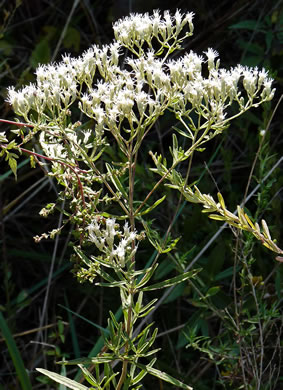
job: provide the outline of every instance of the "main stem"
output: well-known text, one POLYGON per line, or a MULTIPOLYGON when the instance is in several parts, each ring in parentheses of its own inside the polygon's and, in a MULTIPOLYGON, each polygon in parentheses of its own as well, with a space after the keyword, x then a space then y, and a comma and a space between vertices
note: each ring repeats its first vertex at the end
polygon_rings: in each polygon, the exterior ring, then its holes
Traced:
MULTIPOLYGON (((137 157, 137 153, 133 154, 133 141, 130 142, 128 153, 129 151, 129 217, 130 221, 131 231, 135 231, 135 222, 133 201, 134 197, 134 187, 135 169, 137 157)), ((132 333, 132 312, 133 300, 134 292, 133 294, 134 277, 132 277, 130 281, 130 288, 128 292, 130 299, 130 304, 127 313, 127 320, 125 330, 128 336, 131 337, 132 333)), ((116 390, 120 390, 126 378, 127 374, 128 365, 128 361, 125 357, 125 361, 123 359, 122 372, 117 385, 116 390)), ((128 342, 126 342, 125 347, 124 355, 127 355, 129 348, 128 342)), ((132 271, 134 269, 135 257, 131 259, 132 263, 130 266, 132 271)), ((134 240, 132 243, 132 250, 135 246, 134 240)))

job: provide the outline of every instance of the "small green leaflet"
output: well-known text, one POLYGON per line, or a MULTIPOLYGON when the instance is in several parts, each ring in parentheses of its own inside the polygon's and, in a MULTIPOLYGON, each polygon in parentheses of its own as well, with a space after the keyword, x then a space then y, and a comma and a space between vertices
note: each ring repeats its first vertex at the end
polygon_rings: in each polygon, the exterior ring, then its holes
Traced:
POLYGON ((9 154, 9 156, 8 162, 11 169, 14 175, 16 180, 17 180, 17 162, 15 158, 11 157, 10 156, 12 154, 9 154))

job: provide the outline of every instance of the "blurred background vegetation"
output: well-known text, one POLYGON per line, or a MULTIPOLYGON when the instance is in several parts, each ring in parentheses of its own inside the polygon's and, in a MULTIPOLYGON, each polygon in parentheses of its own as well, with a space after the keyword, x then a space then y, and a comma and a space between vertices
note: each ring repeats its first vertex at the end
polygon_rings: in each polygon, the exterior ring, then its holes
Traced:
MULTIPOLYGON (((246 114, 232 124, 226 133, 195 158, 192 173, 191 182, 201 177, 199 184, 202 191, 215 195, 218 189, 222 192, 231 211, 257 186, 257 191, 246 204, 246 210, 258 219, 266 218, 272 233, 282 248, 283 124, 282 105, 279 100, 282 95, 283 79, 283 1, 269 0, 131 0, 0 0, 0 118, 13 121, 15 117, 5 99, 8 85, 18 87, 34 81, 34 71, 38 64, 60 60, 62 54, 67 53, 77 56, 93 44, 106 44, 113 40, 112 23, 130 12, 149 12, 157 8, 195 12, 195 34, 183 50, 195 51, 200 54, 210 46, 219 52, 222 66, 228 67, 238 64, 265 67, 275 79, 276 95, 271 103, 246 114), (255 168, 249 181, 251 167, 255 161, 255 168), (267 130, 263 139, 261 130, 267 130)), ((282 315, 283 265, 275 261, 273 254, 264 249, 247 234, 237 235, 201 214, 200 207, 182 203, 172 231, 173 237, 182 236, 177 249, 169 255, 162 255, 156 279, 173 277, 189 265, 204 268, 195 281, 182 283, 170 293, 152 317, 161 332, 156 342, 163 349, 158 355, 157 367, 186 382, 198 390, 215 389, 283 389, 282 315)), ((109 309, 115 312, 119 307, 116 291, 77 283, 71 272, 69 240, 72 227, 67 228, 56 241, 45 241, 35 244, 32 237, 57 227, 58 213, 44 220, 38 213, 57 193, 56 183, 45 176, 40 167, 31 170, 27 156, 20 156, 17 182, 4 161, 0 161, 0 324, 2 332, 0 336, 0 389, 63 389, 35 372, 35 367, 44 367, 59 372, 62 368, 54 363, 59 360, 84 356, 98 351, 99 326, 105 327, 109 309)), ((174 124, 170 115, 165 115, 158 122, 146 142, 145 149, 166 152, 174 124)), ((178 201, 176 194, 165 188, 168 201, 166 209, 157 208, 154 225, 162 235, 175 214, 178 201)), ((148 169, 150 160, 145 152, 139 162, 137 171, 140 178, 136 186, 137 193, 143 193, 156 178, 148 169)), ((150 377, 144 384, 144 389, 170 389, 169 385, 150 377)), ((145 262, 152 256, 153 248, 144 246, 142 256, 145 262)), ((117 150, 110 146, 106 158, 117 159, 117 150)), ((8 131, 12 127, 2 123, 0 131, 8 131)), ((76 375, 74 371, 68 373, 72 378, 76 375)))

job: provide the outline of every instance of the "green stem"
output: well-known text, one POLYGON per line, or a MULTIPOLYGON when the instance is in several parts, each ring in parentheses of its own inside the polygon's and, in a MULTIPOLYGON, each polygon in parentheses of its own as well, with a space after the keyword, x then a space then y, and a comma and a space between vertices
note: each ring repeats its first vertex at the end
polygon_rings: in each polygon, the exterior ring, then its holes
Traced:
MULTIPOLYGON (((137 160, 137 153, 133 154, 133 139, 130 143, 128 152, 129 154, 129 215, 131 230, 134 231, 135 227, 135 219, 133 202, 134 196, 134 188, 135 168, 137 160)), ((130 298, 130 305, 127 312, 126 332, 129 338, 130 338, 133 332, 132 331, 132 313, 133 299, 134 293, 132 288, 135 283, 134 276, 131 279, 130 287, 128 291, 130 298)), ((126 358, 123 362, 121 376, 120 376, 116 390, 120 390, 125 380, 127 375, 128 365, 128 361, 126 358)), ((129 345, 126 341, 124 355, 127 356, 129 349, 129 345)), ((129 266, 134 269, 135 260, 135 256, 131 260, 132 264, 129 266)), ((135 243, 133 240, 132 244, 132 248, 134 249, 135 243)))
MULTIPOLYGON (((177 165, 183 161, 183 157, 182 159, 176 160, 173 164, 161 178, 154 186, 150 191, 146 197, 137 209, 134 215, 136 216, 154 192, 159 186, 161 184, 177 165)), ((195 141, 198 131, 196 130, 195 134, 195 139, 194 138, 193 143, 191 146, 185 153, 186 157, 188 158, 192 156, 197 147, 198 147, 205 141, 204 138, 210 130, 209 126, 200 137, 197 141, 195 141)))
POLYGON ((80 151, 87 162, 89 166, 94 172, 94 173, 102 179, 103 183, 114 197, 116 198, 116 200, 120 206, 126 214, 127 215, 129 215, 129 212, 126 207, 122 202, 117 196, 117 195, 108 182, 103 177, 95 165, 91 160, 86 152, 78 144, 73 141, 73 142, 80 151))

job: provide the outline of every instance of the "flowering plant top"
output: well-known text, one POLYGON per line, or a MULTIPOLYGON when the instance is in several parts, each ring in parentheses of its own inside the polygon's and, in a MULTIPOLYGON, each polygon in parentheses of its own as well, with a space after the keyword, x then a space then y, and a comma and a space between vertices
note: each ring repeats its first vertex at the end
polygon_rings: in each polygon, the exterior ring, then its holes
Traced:
MULTIPOLYGON (((157 231, 153 230, 147 216, 166 199, 166 194, 152 203, 152 196, 163 183, 179 192, 189 202, 201 204, 210 218, 227 222, 230 226, 250 232, 267 248, 278 254, 283 252, 272 239, 265 221, 260 225, 249 217, 240 206, 235 214, 228 210, 220 192, 216 202, 211 195, 202 193, 188 182, 194 153, 203 151, 203 146, 227 129, 230 121, 250 109, 272 99, 275 91, 267 71, 238 65, 229 69, 221 68, 217 52, 210 47, 202 56, 191 51, 176 58, 172 56, 193 33, 193 13, 182 14, 178 9, 174 15, 154 11, 152 15, 133 14, 113 24, 115 41, 100 48, 95 44, 78 58, 64 56, 61 62, 39 66, 36 72, 36 82, 16 91, 12 86, 8 92, 8 100, 16 114, 24 118, 25 123, 19 123, 20 128, 14 132, 18 138, 10 143, 4 135, 0 135, 1 147, 12 169, 16 172, 16 152, 29 154, 34 162, 44 165, 39 159, 50 162, 52 167, 48 175, 56 178, 62 189, 55 204, 50 202, 40 213, 44 217, 58 209, 66 216, 63 226, 36 237, 36 241, 59 234, 64 225, 70 222, 73 227, 75 272, 80 282, 87 280, 98 285, 119 288, 124 321, 119 323, 111 312, 109 322, 110 336, 105 342, 107 348, 97 357, 67 363, 79 364, 91 384, 102 390, 112 382, 116 390, 120 390, 123 385, 134 388, 148 373, 179 387, 189 390, 189 386, 154 368, 155 357, 146 365, 140 364, 139 359, 148 357, 157 352, 151 348, 157 333, 157 329, 149 336, 150 325, 140 332, 134 329, 135 322, 153 311, 155 300, 143 305, 143 292, 175 285, 195 276, 199 269, 181 273, 173 278, 147 286, 158 265, 157 260, 160 254, 169 252, 177 245, 178 239, 170 239, 169 234, 172 224, 168 228, 165 239, 161 239, 157 231), (179 134, 173 133, 168 160, 162 155, 150 152, 153 164, 151 169, 159 178, 142 200, 136 197, 135 189, 138 155, 146 137, 158 119, 166 110, 174 114, 180 125, 179 134), (157 254, 153 264, 148 269, 139 269, 139 242, 146 239, 152 244, 157 254), (97 381, 82 364, 106 365, 109 376, 100 381, 99 369, 97 381), (115 141, 122 157, 120 161, 105 162, 104 149, 115 141), (37 135, 43 154, 22 147, 37 135), (113 371, 113 360, 121 361, 122 366, 121 374, 113 371), (185 178, 177 167, 188 160, 185 178), (186 138, 184 149, 178 143, 178 136, 186 138), (105 282, 96 282, 97 275, 105 282), (115 377, 120 374, 118 384, 115 377), (65 208, 61 208, 62 200, 65 208)), ((87 388, 71 380, 45 370, 39 370, 58 382, 75 389, 87 388)))

